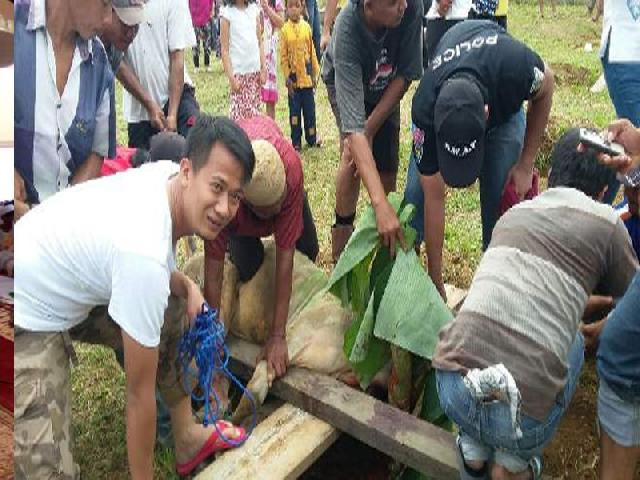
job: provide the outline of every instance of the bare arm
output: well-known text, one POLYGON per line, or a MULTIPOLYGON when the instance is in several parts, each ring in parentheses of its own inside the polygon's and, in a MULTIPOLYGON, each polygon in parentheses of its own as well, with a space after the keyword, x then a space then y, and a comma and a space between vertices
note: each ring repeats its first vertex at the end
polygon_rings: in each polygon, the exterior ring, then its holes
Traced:
POLYGON ((368 192, 375 212, 378 231, 384 245, 390 249, 391 255, 395 256, 396 241, 399 241, 403 249, 406 249, 404 237, 396 212, 388 201, 374 160, 369 141, 364 133, 352 133, 347 135, 348 147, 356 165, 359 174, 368 192))
POLYGON ((260 356, 266 358, 268 366, 274 371, 277 377, 284 375, 288 366, 288 348, 286 338, 286 324, 287 320, 292 287, 292 278, 294 249, 284 250, 278 248, 276 251, 275 294, 274 316, 269 337, 260 356))
POLYGON ((220 23, 220 32, 221 52, 223 67, 225 73, 227 77, 232 90, 236 92, 236 87, 234 79, 234 74, 230 57, 230 46, 229 31, 230 27, 228 19, 221 18, 220 23))
POLYGON ((171 273, 170 282, 170 290, 172 294, 187 301, 187 314, 189 319, 193 319, 200 313, 205 300, 200 290, 199 286, 183 273, 179 271, 175 271, 171 273))
POLYGON ((282 28, 285 22, 282 14, 270 6, 267 0, 261 0, 261 5, 263 10, 267 16, 273 27, 273 28, 278 29, 282 28))
POLYGON ((181 97, 184 87, 184 50, 177 50, 170 52, 169 93, 167 124, 167 128, 170 130, 175 131, 177 127, 177 115, 181 97))
POLYGON ((443 299, 446 301, 446 294, 442 274, 442 256, 444 240, 445 216, 445 184, 439 172, 434 175, 428 176, 421 175, 420 179, 424 196, 424 224, 426 251, 428 260, 428 273, 443 299))
POLYGON ((262 23, 258 19, 256 22, 256 33, 259 45, 260 61, 261 83, 264 83, 266 80, 266 63, 263 42, 262 27, 262 23))
POLYGON ((75 185, 91 179, 98 178, 100 175, 100 171, 102 167, 104 158, 93 151, 89 155, 87 159, 75 172, 70 184, 75 185))
POLYGON ((320 46, 321 51, 325 50, 329 42, 331 31, 337 12, 337 6, 338 0, 327 0, 324 17, 322 33, 321 37, 320 46))
POLYGON ((144 106, 148 113, 153 127, 159 130, 164 129, 165 118, 162 109, 141 84, 139 80, 129 65, 124 60, 120 63, 120 67, 117 72, 116 76, 126 90, 140 102, 144 106))
POLYGON ((554 89, 554 84, 553 73, 549 66, 545 64, 544 79, 539 91, 529 100, 526 125, 526 129, 522 153, 518 162, 512 169, 508 178, 513 179, 518 195, 522 200, 531 186, 531 178, 536 155, 542 143, 551 108, 554 89))
POLYGON ((158 348, 145 348, 134 340, 123 330, 122 334, 124 350, 124 366, 125 370, 127 399, 126 400, 127 442, 128 460, 132 480, 151 480, 153 476, 153 465, 156 423, 155 383, 158 359, 158 348))
POLYGON ((365 122, 365 131, 367 136, 370 141, 374 138, 380 128, 384 123, 392 112, 398 107, 404 95, 409 87, 410 83, 402 77, 395 77, 389 84, 385 90, 380 100, 365 122))
POLYGON ((274 320, 271 329, 271 336, 275 335, 285 337, 286 325, 292 288, 293 269, 294 257, 294 249, 286 250, 276 249, 276 276, 275 293, 276 299, 274 307, 274 320))

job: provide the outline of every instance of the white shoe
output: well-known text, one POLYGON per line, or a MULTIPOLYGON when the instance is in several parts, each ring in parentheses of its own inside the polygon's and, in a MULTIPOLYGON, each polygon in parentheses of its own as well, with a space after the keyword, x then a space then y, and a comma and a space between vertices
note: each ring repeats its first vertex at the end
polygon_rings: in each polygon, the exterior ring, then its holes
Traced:
POLYGON ((212 70, 213 69, 209 66, 208 66, 205 68, 206 72, 211 72, 212 70))

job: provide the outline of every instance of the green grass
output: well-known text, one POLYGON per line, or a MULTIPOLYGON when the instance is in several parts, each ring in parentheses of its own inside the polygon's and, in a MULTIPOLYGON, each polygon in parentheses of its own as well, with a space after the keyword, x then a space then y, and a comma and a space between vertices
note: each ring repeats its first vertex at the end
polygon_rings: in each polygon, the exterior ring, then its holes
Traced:
MULTIPOLYGON (((537 163, 541 169, 545 170, 552 142, 568 127, 581 124, 602 127, 615 117, 607 93, 591 94, 588 90, 601 73, 597 54, 600 28, 589 20, 582 5, 559 5, 557 18, 538 19, 537 3, 512 3, 509 14, 510 32, 531 46, 556 72, 557 88, 547 137, 537 163), (584 53, 583 47, 587 41, 594 45, 594 53, 584 53)), ((75 459, 80 464, 84 478, 127 479, 124 377, 111 352, 101 348, 78 345, 80 364, 73 372, 73 425, 75 436, 75 459)), ((335 174, 338 162, 338 133, 326 96, 326 90, 321 85, 316 96, 318 129, 324 140, 324 148, 304 150, 302 154, 306 188, 317 226, 320 246, 319 265, 329 269, 330 251, 330 227, 332 223, 335 197, 335 174)), ((445 281, 468 288, 481 255, 481 233, 479 215, 479 193, 477 187, 468 190, 447 192, 447 226, 445 234, 445 281)), ((191 64, 189 68, 197 88, 197 97, 204 113, 228 114, 228 87, 219 61, 215 61, 213 73, 194 73, 191 64)), ((403 190, 410 146, 410 103, 417 85, 413 85, 402 102, 401 159, 397 189, 403 190)), ((162 449, 156 453, 156 478, 174 478, 174 458, 171 452, 162 449)), ((280 89, 281 98, 277 108, 277 120, 285 134, 289 134, 286 92, 281 84, 280 89)), ((119 111, 118 121, 119 141, 126 144, 126 126, 119 111)), ((367 200, 366 192, 362 188, 359 203, 359 213, 367 200)))

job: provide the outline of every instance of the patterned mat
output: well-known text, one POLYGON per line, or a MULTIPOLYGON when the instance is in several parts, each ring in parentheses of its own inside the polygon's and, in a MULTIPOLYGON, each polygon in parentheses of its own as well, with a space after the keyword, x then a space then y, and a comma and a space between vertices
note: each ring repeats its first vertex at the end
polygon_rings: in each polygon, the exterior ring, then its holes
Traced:
POLYGON ((13 445, 13 413, 8 411, 3 408, 0 408, 0 479, 12 480, 14 476, 13 445))
POLYGON ((13 340, 13 321, 14 307, 12 304, 0 303, 0 336, 1 336, 10 340, 13 340))

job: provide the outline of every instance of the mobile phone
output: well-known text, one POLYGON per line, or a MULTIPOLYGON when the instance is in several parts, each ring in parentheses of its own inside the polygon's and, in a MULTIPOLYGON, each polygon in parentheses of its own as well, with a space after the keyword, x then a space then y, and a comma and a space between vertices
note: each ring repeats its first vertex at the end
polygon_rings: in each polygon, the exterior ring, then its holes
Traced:
POLYGON ((624 148, 622 145, 608 141, 600 135, 600 133, 594 130, 584 128, 580 128, 579 141, 583 144, 600 152, 605 153, 611 156, 617 156, 624 153, 624 148))
POLYGON ((618 173, 617 176, 618 180, 625 186, 634 188, 636 187, 640 187, 640 166, 631 170, 625 174, 618 173))

